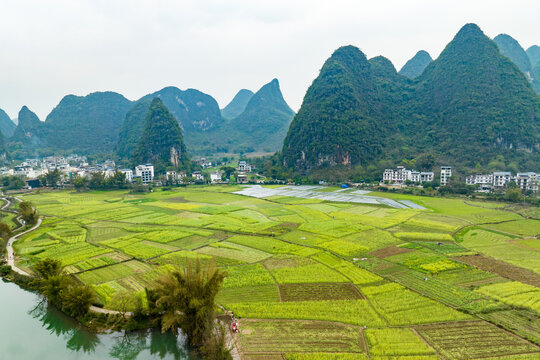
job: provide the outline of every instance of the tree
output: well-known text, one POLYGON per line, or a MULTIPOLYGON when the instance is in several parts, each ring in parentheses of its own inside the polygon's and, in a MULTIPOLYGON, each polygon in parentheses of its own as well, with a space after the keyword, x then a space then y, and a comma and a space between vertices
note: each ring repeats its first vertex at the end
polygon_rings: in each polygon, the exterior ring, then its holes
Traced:
POLYGON ((43 176, 46 185, 52 187, 57 187, 59 180, 60 182, 61 176, 61 172, 56 168, 52 171, 50 171, 43 176))
POLYGON ((508 201, 515 202, 519 202, 521 199, 521 189, 517 187, 508 187, 505 193, 505 197, 508 201))
POLYGON ((19 203, 19 214, 26 223, 31 225, 36 223, 39 217, 38 214, 37 210, 33 207, 32 203, 27 201, 22 201, 24 202, 19 203))
POLYGON ((233 167, 229 166, 225 166, 221 168, 221 172, 222 170, 224 173, 224 179, 230 179, 231 175, 237 170, 233 167))
POLYGON ((62 308, 68 315, 75 317, 79 317, 83 316, 88 313, 90 307, 94 300, 95 296, 93 292, 89 286, 79 286, 70 286, 62 290, 60 294, 61 298, 62 308))
POLYGON ((156 297, 155 306, 161 314, 162 326, 162 332, 171 331, 176 334, 179 327, 187 337, 189 342, 192 346, 201 347, 211 335, 215 317, 215 298, 226 276, 226 272, 217 269, 214 263, 210 263, 204 270, 201 266, 200 260, 198 258, 195 263, 189 261, 184 272, 175 271, 162 277, 157 281, 158 285, 152 294, 156 297))
POLYGON ((94 172, 93 174, 92 172, 89 182, 89 188, 92 189, 101 189, 105 188, 105 174, 102 172, 94 172))
POLYGON ((33 268, 36 273, 40 279, 47 279, 53 276, 56 276, 61 274, 63 270, 62 262, 56 259, 47 258, 42 260, 35 264, 33 268))
POLYGON ((86 177, 77 175, 73 178, 72 183, 78 193, 79 192, 85 189, 88 185, 88 180, 86 177))
POLYGON ((1 222, 0 223, 0 236, 5 237, 5 236, 9 236, 11 233, 11 229, 9 225, 5 223, 1 222))

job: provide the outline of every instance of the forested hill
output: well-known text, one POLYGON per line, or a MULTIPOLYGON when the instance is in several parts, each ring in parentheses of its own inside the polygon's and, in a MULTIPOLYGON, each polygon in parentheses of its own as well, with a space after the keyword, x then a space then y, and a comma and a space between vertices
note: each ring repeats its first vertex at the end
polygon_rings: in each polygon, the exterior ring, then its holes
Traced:
POLYGON ((47 117, 46 121, 42 122, 26 107, 22 108, 18 118, 18 124, 12 136, 9 140, 10 148, 16 150, 16 158, 58 152, 79 152, 88 154, 105 153, 112 151, 116 142, 119 131, 126 113, 132 103, 120 94, 109 92, 98 92, 83 97, 71 95, 65 96, 47 117))
POLYGON ((401 74, 409 78, 413 79, 421 75, 425 68, 433 61, 429 53, 423 50, 421 50, 416 53, 414 57, 407 61, 406 63, 399 72, 401 74))
POLYGON ((159 98, 155 98, 150 103, 145 116, 145 123, 142 134, 136 147, 133 152, 132 162, 134 166, 138 164, 149 163, 153 164, 157 173, 163 173, 169 167, 177 169, 185 169, 189 167, 190 160, 187 154, 181 129, 177 121, 159 98))
POLYGON ((470 168, 487 166, 492 160, 533 169, 540 167, 540 100, 516 65, 500 52, 496 44, 481 32, 479 26, 468 24, 463 27, 435 61, 431 62, 414 82, 397 73, 382 59, 368 61, 360 50, 352 46, 339 48, 325 63, 320 73, 308 90, 300 110, 293 120, 283 146, 282 161, 288 167, 303 172, 311 172, 331 166, 339 165, 381 168, 402 160, 411 161, 428 153, 435 155, 438 161, 470 168))
POLYGON ((0 132, 3 136, 4 138, 12 136, 15 129, 16 125, 5 112, 1 109, 0 110, 0 132))
POLYGON ((183 130, 188 151, 193 154, 209 155, 221 152, 227 153, 232 152, 277 151, 281 146, 290 122, 294 114, 283 98, 276 78, 254 94, 247 90, 241 90, 230 104, 226 113, 230 115, 242 110, 238 116, 230 119, 223 119, 216 101, 208 95, 192 90, 182 91, 176 88, 169 87, 142 98, 127 112, 118 140, 115 150, 121 158, 131 158, 135 146, 143 132, 145 118, 152 96, 159 97, 180 124, 183 130))
POLYGON ((245 109, 249 101, 254 94, 252 91, 245 89, 241 89, 235 96, 227 106, 220 111, 224 119, 232 119, 236 117, 242 113, 245 109))
POLYGON ((250 99, 246 105, 244 111, 236 117, 227 121, 219 131, 222 139, 227 139, 231 145, 240 144, 244 147, 251 150, 263 152, 273 152, 279 150, 289 127, 289 125, 295 113, 284 100, 279 83, 277 79, 274 79, 260 88, 250 99))
POLYGON ((99 149, 103 152, 110 152, 116 143, 117 137, 126 113, 131 106, 131 102, 120 94, 112 92, 97 92, 84 96, 77 96, 71 95, 65 96, 46 118, 45 124, 48 134, 46 142, 50 148, 86 153, 90 153, 99 149))
POLYGON ((521 46, 518 41, 506 34, 501 34, 496 36, 493 40, 497 45, 501 53, 508 58, 517 65, 520 70, 529 78, 531 73, 532 69, 531 63, 527 54, 521 46))

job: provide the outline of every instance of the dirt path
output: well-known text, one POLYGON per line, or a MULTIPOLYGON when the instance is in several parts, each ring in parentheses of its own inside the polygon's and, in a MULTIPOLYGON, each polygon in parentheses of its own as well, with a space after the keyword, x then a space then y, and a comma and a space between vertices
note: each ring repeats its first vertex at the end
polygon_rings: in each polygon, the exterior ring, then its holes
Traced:
POLYGON ((14 236, 9 239, 7 244, 8 260, 8 265, 10 265, 13 271, 22 275, 29 276, 31 275, 29 274, 23 270, 15 266, 15 260, 14 258, 15 256, 13 248, 13 243, 19 239, 22 236, 36 229, 40 226, 42 222, 42 218, 38 218, 37 222, 34 226, 27 230, 14 236))

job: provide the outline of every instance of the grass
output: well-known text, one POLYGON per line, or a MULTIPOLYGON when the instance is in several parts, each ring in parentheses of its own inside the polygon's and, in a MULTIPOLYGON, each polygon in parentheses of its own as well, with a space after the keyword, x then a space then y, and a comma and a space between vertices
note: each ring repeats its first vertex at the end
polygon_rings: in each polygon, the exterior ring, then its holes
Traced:
POLYGON ((334 321, 356 325, 372 327, 383 326, 385 323, 369 305, 365 300, 356 300, 352 301, 342 300, 337 301, 311 301, 289 302, 257 302, 232 304, 231 309, 237 314, 244 318, 277 319, 325 320, 328 321, 334 321))
POLYGON ((319 321, 264 320, 251 320, 241 322, 242 330, 239 336, 242 352, 247 353, 257 352, 270 353, 304 352, 353 353, 360 353, 365 354, 365 344, 359 341, 361 330, 355 326, 335 323, 331 324, 319 321))
POLYGON ((477 228, 472 228, 463 235, 463 240, 461 244, 466 247, 492 257, 509 263, 521 267, 528 269, 540 274, 540 252, 536 252, 511 242, 512 237, 485 229, 477 228))
POLYGON ((417 327, 416 331, 432 346, 443 356, 450 359, 470 359, 481 358, 495 355, 500 356, 504 356, 528 353, 538 353, 538 348, 524 340, 512 334, 506 332, 488 323, 480 321, 435 325, 423 327, 417 327))
POLYGON ((489 285, 481 287, 476 291, 481 294, 494 298, 512 306, 524 308, 532 310, 540 315, 540 289, 536 287, 515 281, 509 282, 489 285))
POLYGON ((391 329, 368 329, 365 333, 370 350, 370 355, 381 356, 412 356, 435 355, 435 351, 424 343, 411 329, 405 328, 395 328, 391 329))
POLYGON ((120 291, 126 291, 145 300, 144 288, 153 286, 157 278, 167 271, 185 268, 188 262, 197 259, 205 266, 213 261, 228 273, 217 299, 219 304, 241 316, 238 343, 246 359, 386 359, 429 360, 438 358, 434 351, 448 359, 490 358, 494 356, 517 359, 538 356, 538 349, 521 338, 538 344, 540 331, 538 291, 540 284, 540 254, 538 240, 530 237, 540 233, 539 220, 523 219, 519 213, 538 218, 538 209, 524 206, 512 206, 459 199, 419 197, 388 193, 373 194, 399 200, 410 200, 427 208, 421 211, 286 197, 259 199, 232 194, 239 186, 196 186, 144 194, 129 194, 126 190, 80 193, 58 191, 22 195, 33 202, 45 219, 41 227, 15 243, 18 264, 28 271, 37 260, 47 257, 59 259, 67 266, 66 271, 95 290, 99 303, 107 308, 115 307, 114 296, 120 291))

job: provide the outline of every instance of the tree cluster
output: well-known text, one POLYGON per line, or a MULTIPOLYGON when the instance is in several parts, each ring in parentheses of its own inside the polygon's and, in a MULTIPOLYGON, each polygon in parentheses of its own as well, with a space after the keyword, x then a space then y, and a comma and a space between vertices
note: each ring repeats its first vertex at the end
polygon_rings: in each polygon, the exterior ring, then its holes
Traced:
POLYGON ((72 317, 79 318, 87 314, 95 296, 90 286, 77 284, 71 277, 64 272, 61 261, 47 258, 34 265, 35 276, 31 284, 51 303, 72 317))
POLYGON ((34 207, 31 202, 27 201, 22 201, 24 202, 19 203, 19 214, 26 224, 31 225, 35 224, 38 220, 39 216, 37 211, 34 207))

